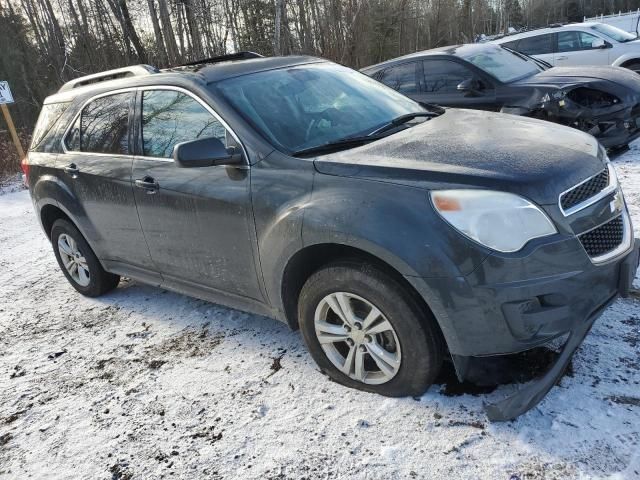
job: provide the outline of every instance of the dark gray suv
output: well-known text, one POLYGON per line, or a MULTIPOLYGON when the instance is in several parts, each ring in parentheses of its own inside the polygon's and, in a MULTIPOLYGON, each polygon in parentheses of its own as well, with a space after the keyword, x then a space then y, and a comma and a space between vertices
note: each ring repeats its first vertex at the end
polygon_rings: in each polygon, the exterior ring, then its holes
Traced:
POLYGON ((452 359, 459 379, 467 377, 476 357, 520 352, 569 334, 563 350, 549 372, 514 395, 488 408, 490 419, 511 419, 535 405, 553 385, 597 317, 617 296, 628 292, 639 258, 623 196, 604 151, 592 137, 575 130, 532 119, 476 111, 444 110, 415 102, 351 69, 311 57, 264 58, 245 52, 161 71, 148 66, 131 67, 73 80, 45 101, 24 168, 36 211, 64 274, 78 292, 93 297, 114 289, 122 276, 281 320, 301 330, 311 354, 324 372, 343 385, 391 396, 420 395, 433 383, 444 359, 452 359))

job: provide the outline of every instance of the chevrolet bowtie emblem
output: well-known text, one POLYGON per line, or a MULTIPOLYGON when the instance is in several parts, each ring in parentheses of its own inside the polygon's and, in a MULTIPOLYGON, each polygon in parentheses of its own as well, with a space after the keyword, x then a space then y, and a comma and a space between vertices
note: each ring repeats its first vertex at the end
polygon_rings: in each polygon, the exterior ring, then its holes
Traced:
POLYGON ((610 203, 610 207, 611 213, 617 212, 618 211, 622 211, 623 207, 623 203, 622 196, 619 190, 618 190, 615 195, 613 199, 610 203))

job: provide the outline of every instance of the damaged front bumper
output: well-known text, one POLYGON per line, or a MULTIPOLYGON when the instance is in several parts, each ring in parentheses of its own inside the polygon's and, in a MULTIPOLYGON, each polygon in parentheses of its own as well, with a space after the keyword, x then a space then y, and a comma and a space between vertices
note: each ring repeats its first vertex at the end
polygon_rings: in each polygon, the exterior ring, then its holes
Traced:
POLYGON ((540 378, 523 387, 514 394, 496 403, 484 405, 486 413, 490 421, 505 421, 512 420, 531 409, 540 402, 549 391, 558 381, 567 367, 574 353, 581 344, 595 322, 609 305, 616 299, 618 295, 624 297, 628 296, 638 266, 640 241, 636 240, 633 249, 619 265, 618 282, 618 292, 588 316, 586 320, 571 330, 562 351, 549 371, 540 378))
POLYGON ((485 407, 491 421, 511 420, 531 409, 542 399, 562 375, 572 356, 604 309, 619 296, 628 295, 638 264, 640 241, 630 239, 629 248, 607 263, 595 265, 589 259, 576 238, 529 245, 520 255, 489 256, 482 265, 466 277, 423 279, 419 282, 408 278, 428 302, 442 329, 460 382, 467 379, 477 384, 477 357, 492 357, 527 351, 563 337, 568 337, 561 352, 547 373, 527 384, 513 395, 497 403, 485 407))
POLYGON ((607 148, 614 148, 627 145, 633 141, 640 137, 640 109, 625 109, 615 113, 597 116, 587 120, 582 120, 583 130, 597 138, 602 145, 607 148))

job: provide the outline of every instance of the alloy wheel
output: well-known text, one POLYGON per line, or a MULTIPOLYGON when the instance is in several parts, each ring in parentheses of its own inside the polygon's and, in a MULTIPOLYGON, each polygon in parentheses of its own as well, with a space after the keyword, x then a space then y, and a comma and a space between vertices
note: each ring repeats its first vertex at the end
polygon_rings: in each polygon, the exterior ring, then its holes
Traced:
POLYGON ((391 324, 382 312, 368 300, 354 294, 345 292, 335 292, 324 297, 319 303, 315 311, 314 322, 316 337, 327 357, 336 368, 349 377, 362 383, 376 385, 388 382, 397 374, 401 364, 401 350, 397 335, 391 324))
POLYGON ((89 285, 90 281, 90 271, 85 257, 79 249, 76 241, 69 234, 61 234, 58 238, 58 248, 61 260, 65 268, 73 280, 80 286, 85 287, 89 285))

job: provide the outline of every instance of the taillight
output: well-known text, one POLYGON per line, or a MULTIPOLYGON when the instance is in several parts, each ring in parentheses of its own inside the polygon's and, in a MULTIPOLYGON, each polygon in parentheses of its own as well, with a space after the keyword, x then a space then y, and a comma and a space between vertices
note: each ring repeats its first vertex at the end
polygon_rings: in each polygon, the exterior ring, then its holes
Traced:
POLYGON ((28 161, 28 156, 25 155, 22 160, 21 163, 21 168, 23 172, 23 181, 24 183, 28 188, 29 184, 29 173, 30 167, 28 161))

